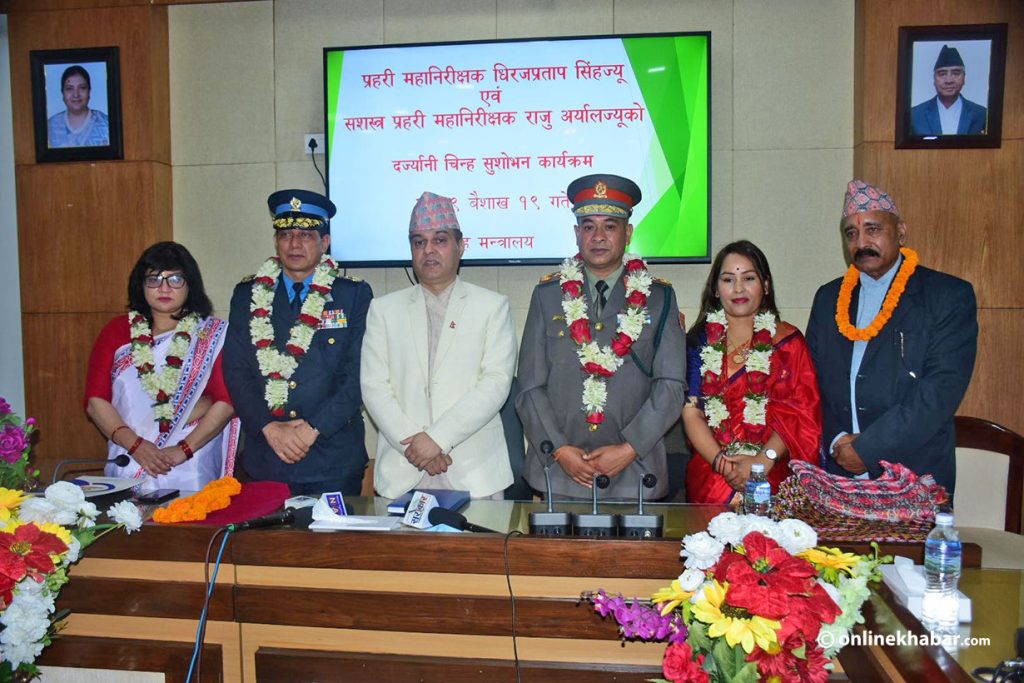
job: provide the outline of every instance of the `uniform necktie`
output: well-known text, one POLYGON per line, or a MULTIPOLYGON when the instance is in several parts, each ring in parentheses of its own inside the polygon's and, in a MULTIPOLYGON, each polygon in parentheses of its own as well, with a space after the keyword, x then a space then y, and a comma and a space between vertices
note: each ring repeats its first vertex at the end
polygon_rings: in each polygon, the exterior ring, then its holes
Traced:
POLYGON ((301 310, 302 303, 302 299, 301 295, 304 288, 304 282, 293 282, 292 287, 293 293, 294 295, 291 301, 291 308, 295 317, 298 317, 301 310))
POLYGON ((598 295, 597 300, 597 316, 599 317, 603 314, 603 309, 607 302, 606 292, 608 288, 608 284, 603 280, 600 280, 594 285, 598 295))

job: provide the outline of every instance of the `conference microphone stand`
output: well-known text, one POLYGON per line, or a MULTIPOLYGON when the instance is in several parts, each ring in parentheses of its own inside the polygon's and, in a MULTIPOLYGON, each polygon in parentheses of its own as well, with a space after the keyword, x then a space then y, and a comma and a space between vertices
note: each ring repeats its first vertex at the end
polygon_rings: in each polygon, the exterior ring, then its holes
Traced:
POLYGON ((540 443, 540 450, 544 456, 541 460, 544 472, 546 488, 547 510, 543 512, 530 512, 529 517, 529 533, 535 535, 568 536, 571 532, 571 518, 568 512, 555 512, 553 508, 553 498, 550 474, 550 469, 554 461, 552 457, 553 445, 550 441, 546 440, 540 443))

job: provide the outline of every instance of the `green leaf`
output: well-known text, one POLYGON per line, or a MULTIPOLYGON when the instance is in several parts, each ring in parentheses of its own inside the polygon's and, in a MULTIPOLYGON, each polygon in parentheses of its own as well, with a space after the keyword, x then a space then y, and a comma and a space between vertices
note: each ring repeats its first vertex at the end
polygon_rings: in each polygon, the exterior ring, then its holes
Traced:
POLYGON ((707 628, 702 622, 694 622, 689 627, 689 633, 687 641, 695 652, 702 652, 706 653, 712 650, 713 644, 711 640, 707 635, 707 628))

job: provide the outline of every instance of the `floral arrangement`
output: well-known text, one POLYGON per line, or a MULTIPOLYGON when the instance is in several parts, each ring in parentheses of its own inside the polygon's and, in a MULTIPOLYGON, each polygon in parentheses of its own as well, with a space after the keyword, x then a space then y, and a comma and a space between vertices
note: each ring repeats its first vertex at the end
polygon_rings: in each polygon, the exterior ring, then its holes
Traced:
POLYGON ((16 674, 33 677, 39 672, 33 663, 59 629, 60 619, 55 617, 55 601, 62 586, 68 582, 67 568, 79 560, 84 549, 113 529, 124 528, 129 534, 142 528, 142 515, 131 501, 122 501, 112 506, 106 513, 113 523, 97 524, 98 509, 93 503, 86 501, 83 490, 70 482, 58 482, 46 488, 43 496, 27 494, 23 491, 39 472, 28 472, 28 460, 31 447, 29 437, 35 424, 32 417, 22 422, 4 399, 0 397, 0 425, 4 426, 0 440, 0 592, 0 680, 9 680, 16 674))
POLYGON ((607 379, 613 376, 623 363, 623 357, 630 353, 632 345, 639 337, 648 319, 646 304, 652 282, 646 263, 638 256, 628 253, 623 256, 625 292, 625 308, 618 316, 617 328, 610 345, 600 346, 592 340, 588 307, 583 290, 583 264, 579 254, 562 262, 559 272, 559 280, 563 295, 562 306, 570 337, 577 345, 577 355, 585 375, 582 394, 582 408, 587 414, 586 420, 594 432, 604 420, 604 408, 607 402, 607 379))
POLYGON ((171 400, 177 390, 182 370, 183 362, 199 324, 199 316, 193 313, 188 314, 177 323, 165 360, 165 364, 159 371, 155 371, 154 339, 149 321, 137 311, 132 310, 128 313, 130 324, 132 362, 138 373, 140 381, 145 391, 154 400, 154 412, 161 434, 170 431, 174 410, 171 400))
POLYGON ((772 312, 764 311, 755 315, 750 352, 744 361, 748 386, 742 414, 743 433, 748 441, 736 441, 737 430, 724 398, 728 375, 726 371, 726 354, 728 322, 723 309, 709 313, 705 326, 707 342, 700 350, 702 383, 705 415, 718 443, 724 444, 729 454, 755 454, 760 451, 767 435, 766 415, 768 402, 767 387, 774 349, 772 340, 776 332, 778 320, 772 312))
POLYGON ((250 308, 250 338, 256 349, 257 360, 261 373, 266 379, 264 398, 273 416, 283 416, 289 393, 288 381, 309 349, 333 284, 338 274, 336 263, 325 254, 315 269, 312 281, 296 322, 292 327, 285 347, 288 353, 284 354, 275 347, 275 336, 271 320, 276 285, 282 269, 279 258, 273 257, 267 259, 258 270, 253 281, 250 308))
POLYGON ((176 499, 166 506, 155 510, 152 519, 157 522, 167 524, 180 522, 201 521, 205 519, 210 512, 226 508, 230 503, 230 499, 241 491, 241 485, 235 478, 228 476, 210 482, 198 492, 190 496, 176 499))
POLYGON ((878 567, 891 559, 878 556, 878 546, 870 557, 817 546, 817 533, 802 521, 790 519, 777 522, 764 517, 727 512, 714 517, 706 531, 683 538, 681 554, 685 569, 679 577, 644 601, 609 596, 604 590, 583 595, 603 618, 610 615, 617 621, 623 638, 667 642, 661 683, 748 683, 756 681, 825 683, 832 658, 841 648, 851 627, 864 621, 861 608, 869 596, 869 582, 881 579, 878 567))
POLYGON ((859 282, 860 272, 852 263, 844 276, 837 299, 837 303, 835 319, 841 334, 851 341, 868 341, 874 338, 888 322, 899 303, 908 281, 919 263, 919 254, 914 250, 903 246, 900 251, 904 259, 887 293, 880 310, 873 321, 865 328, 857 328, 850 322, 850 310, 853 290, 859 282))
POLYGON ((4 398, 0 397, 0 487, 11 488, 22 488, 28 482, 38 476, 38 471, 29 472, 29 455, 31 448, 31 436, 35 429, 34 417, 23 420, 11 410, 11 406, 4 398))

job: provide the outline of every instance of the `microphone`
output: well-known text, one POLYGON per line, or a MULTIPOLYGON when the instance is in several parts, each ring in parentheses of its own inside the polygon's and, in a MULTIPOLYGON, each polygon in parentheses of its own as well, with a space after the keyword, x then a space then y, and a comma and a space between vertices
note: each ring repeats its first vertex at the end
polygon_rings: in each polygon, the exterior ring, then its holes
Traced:
POLYGON ((553 507, 553 498, 550 474, 550 469, 554 462, 552 455, 553 445, 550 440, 541 441, 540 450, 544 456, 542 460, 546 488, 547 512, 530 512, 529 517, 529 530, 531 534, 541 535, 564 536, 569 535, 571 531, 571 519, 569 513, 563 512, 554 512, 553 507))
POLYGON ((444 524, 465 531, 480 533, 500 533, 494 530, 471 523, 462 514, 452 510, 439 507, 432 508, 428 515, 428 519, 431 525, 435 525, 444 524))
POLYGON ((621 531, 623 536, 633 538, 656 538, 662 536, 663 528, 663 516, 659 514, 644 514, 644 488, 653 489, 657 483, 657 477, 646 469, 639 459, 633 461, 642 472, 638 482, 638 509, 636 514, 627 514, 622 516, 621 531))
POLYGON ((610 483, 610 478, 604 474, 594 474, 592 484, 592 512, 588 514, 574 513, 572 519, 575 530, 575 535, 589 537, 611 537, 617 535, 618 520, 619 514, 598 514, 598 489, 606 489, 610 483))
POLYGON ((232 532, 291 524, 295 521, 295 511, 292 509, 288 509, 281 512, 256 518, 240 523, 227 525, 228 530, 232 532))
POLYGON ((131 462, 130 458, 127 454, 123 453, 113 458, 100 460, 88 459, 72 459, 59 461, 55 467, 51 484, 55 483, 60 480, 60 472, 65 466, 76 465, 84 465, 91 466, 104 465, 112 463, 120 467, 125 467, 131 462))

